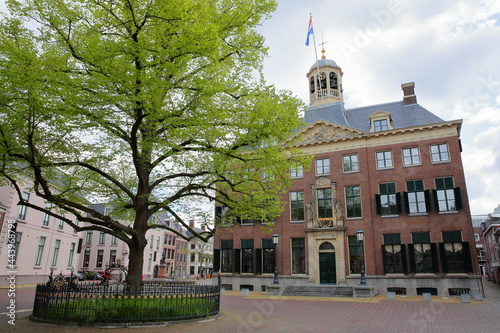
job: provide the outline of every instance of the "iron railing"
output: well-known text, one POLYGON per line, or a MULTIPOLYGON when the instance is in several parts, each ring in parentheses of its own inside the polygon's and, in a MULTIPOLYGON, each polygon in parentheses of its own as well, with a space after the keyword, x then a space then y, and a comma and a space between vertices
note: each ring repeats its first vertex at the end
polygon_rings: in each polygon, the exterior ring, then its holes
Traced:
POLYGON ((86 282, 86 283, 55 285, 51 283, 37 285, 32 316, 36 319, 54 322, 99 323, 170 321, 205 317, 218 314, 220 309, 220 285, 194 285, 190 283, 174 283, 152 282, 145 283, 139 291, 128 290, 124 284, 117 283, 107 285, 86 282))

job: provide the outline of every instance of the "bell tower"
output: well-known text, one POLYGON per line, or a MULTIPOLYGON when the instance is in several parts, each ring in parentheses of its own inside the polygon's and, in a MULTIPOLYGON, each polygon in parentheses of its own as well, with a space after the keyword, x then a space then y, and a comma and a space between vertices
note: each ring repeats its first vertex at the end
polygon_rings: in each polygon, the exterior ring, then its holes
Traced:
POLYGON ((339 102, 343 102, 342 71, 335 61, 326 58, 324 48, 321 49, 322 54, 321 59, 316 62, 310 69, 306 76, 308 77, 310 96, 310 106, 316 106, 339 102))

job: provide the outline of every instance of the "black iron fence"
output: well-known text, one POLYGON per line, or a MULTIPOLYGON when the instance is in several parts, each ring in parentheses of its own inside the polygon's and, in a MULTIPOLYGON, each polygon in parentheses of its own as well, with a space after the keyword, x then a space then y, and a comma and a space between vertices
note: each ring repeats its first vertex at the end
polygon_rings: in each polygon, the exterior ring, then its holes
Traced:
POLYGON ((71 283, 55 285, 50 283, 37 285, 32 316, 36 319, 55 322, 98 323, 169 321, 206 317, 218 314, 220 309, 220 286, 210 285, 195 285, 188 283, 174 283, 152 282, 145 283, 140 291, 129 291, 124 284, 117 283, 105 285, 93 282, 71 283))

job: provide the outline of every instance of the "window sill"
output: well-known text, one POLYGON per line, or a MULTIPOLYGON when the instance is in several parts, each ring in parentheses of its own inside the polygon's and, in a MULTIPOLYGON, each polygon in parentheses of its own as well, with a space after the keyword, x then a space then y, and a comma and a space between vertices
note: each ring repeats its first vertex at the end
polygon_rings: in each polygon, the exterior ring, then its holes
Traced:
POLYGON ((356 171, 343 171, 343 174, 353 174, 361 172, 358 170, 354 170, 356 171))
POLYGON ((40 226, 45 229, 50 229, 49 226, 43 225, 40 226))
POLYGON ((344 219, 346 220, 350 220, 348 221, 355 220, 361 220, 364 218, 362 217, 348 217, 346 218, 344 219))
POLYGON ((381 215, 380 217, 384 219, 387 218, 398 218, 401 216, 398 214, 396 215, 381 215))
POLYGON ((388 167, 386 168, 376 168, 377 171, 393 170, 394 170, 394 167, 388 167))
POLYGON ((431 161, 432 166, 433 165, 442 164, 451 163, 451 160, 446 160, 444 161, 431 161))
POLYGON ((439 211, 438 214, 441 215, 455 214, 459 214, 459 211, 453 210, 455 211, 441 211, 443 212, 439 211))
POLYGON ((27 221, 23 219, 16 219, 16 222, 27 224, 27 221))
POLYGON ((290 221, 290 224, 298 224, 305 223, 305 221, 290 221))
POLYGON ((412 213, 408 214, 408 216, 413 217, 423 216, 427 216, 430 214, 426 213, 412 213))
POLYGON ((64 233, 64 231, 60 229, 57 229, 57 233, 58 232, 64 233))
POLYGON ((33 269, 40 269, 43 267, 39 266, 33 266, 33 269))

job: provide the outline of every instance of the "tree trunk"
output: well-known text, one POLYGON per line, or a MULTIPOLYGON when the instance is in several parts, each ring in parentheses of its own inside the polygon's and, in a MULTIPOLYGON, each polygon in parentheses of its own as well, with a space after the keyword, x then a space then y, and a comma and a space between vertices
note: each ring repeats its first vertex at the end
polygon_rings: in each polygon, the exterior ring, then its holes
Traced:
POLYGON ((127 285, 130 290, 140 290, 142 283, 142 274, 144 257, 143 256, 146 243, 144 240, 142 243, 137 239, 142 237, 134 237, 129 245, 129 257, 128 272, 126 280, 127 285))

